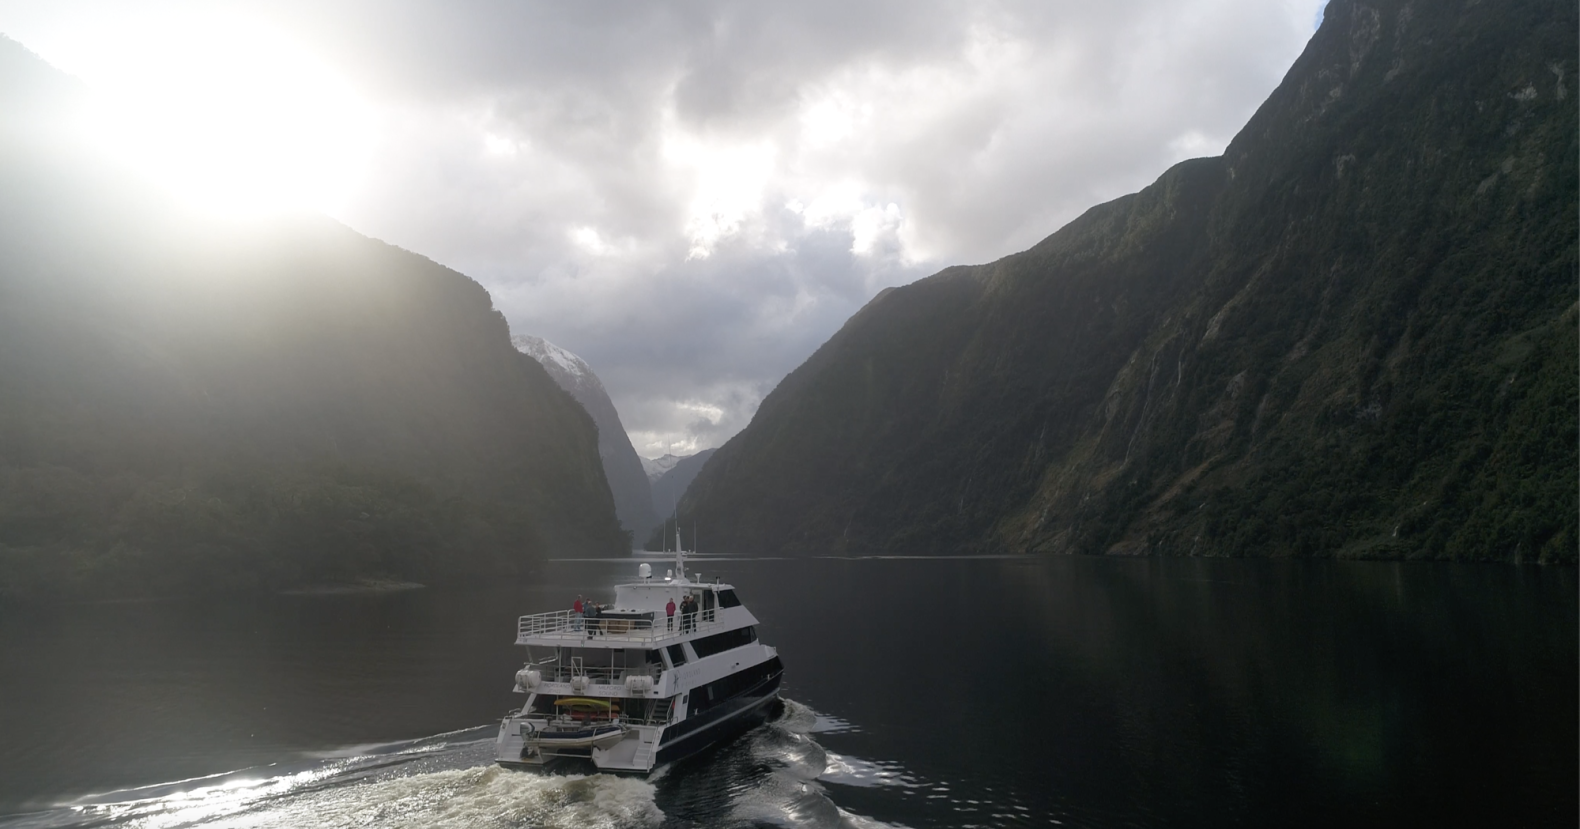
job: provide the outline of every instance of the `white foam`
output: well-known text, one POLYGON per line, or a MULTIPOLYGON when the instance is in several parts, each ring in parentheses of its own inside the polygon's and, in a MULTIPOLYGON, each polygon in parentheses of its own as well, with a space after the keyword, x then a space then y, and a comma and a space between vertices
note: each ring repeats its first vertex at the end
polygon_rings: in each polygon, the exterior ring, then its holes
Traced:
POLYGON ((547 829, 607 829, 658 826, 664 815, 654 802, 655 790, 649 782, 609 776, 552 776, 485 767, 418 774, 390 779, 320 786, 324 772, 289 775, 263 780, 234 780, 220 786, 201 787, 156 799, 94 807, 77 813, 80 818, 104 818, 140 829, 167 829, 196 825, 226 829, 294 829, 305 826, 337 828, 366 827, 543 827, 547 829))
POLYGON ((896 786, 913 788, 918 785, 899 764, 865 760, 828 751, 825 768, 818 776, 819 780, 864 788, 883 786, 896 786))
POLYGON ((786 699, 784 714, 767 729, 755 735, 752 751, 757 763, 774 770, 755 782, 752 788, 739 794, 730 811, 736 822, 791 827, 827 827, 831 829, 904 829, 901 824, 888 824, 847 811, 833 801, 823 783, 831 782, 860 787, 894 786, 909 787, 916 785, 900 766, 839 755, 818 744, 810 734, 820 731, 853 730, 842 720, 821 714, 798 702, 786 699))
POLYGON ((323 760, 358 758, 373 755, 398 754, 404 755, 433 753, 448 749, 458 737, 462 741, 483 739, 492 741, 492 726, 481 729, 474 727, 449 731, 418 739, 355 744, 335 748, 303 752, 303 756, 323 760))

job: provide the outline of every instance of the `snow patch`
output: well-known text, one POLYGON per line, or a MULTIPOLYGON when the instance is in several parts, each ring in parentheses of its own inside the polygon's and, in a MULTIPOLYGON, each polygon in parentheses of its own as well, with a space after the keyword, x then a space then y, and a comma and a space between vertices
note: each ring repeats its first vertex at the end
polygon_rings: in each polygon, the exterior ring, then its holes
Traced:
POLYGON ((650 483, 655 482, 673 469, 675 465, 689 456, 677 456, 670 453, 655 459, 641 458, 641 463, 650 483))
POLYGON ((550 370, 557 368, 564 373, 573 377, 581 377, 593 375, 590 366, 578 356, 539 337, 528 335, 512 335, 511 342, 517 350, 531 357, 550 370))

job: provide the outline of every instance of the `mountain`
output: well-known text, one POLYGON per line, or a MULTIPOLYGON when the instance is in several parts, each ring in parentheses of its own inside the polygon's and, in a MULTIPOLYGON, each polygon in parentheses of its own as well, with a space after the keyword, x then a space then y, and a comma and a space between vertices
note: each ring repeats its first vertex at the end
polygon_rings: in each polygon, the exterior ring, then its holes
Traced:
POLYGON ((641 462, 647 477, 650 483, 655 483, 672 469, 675 465, 688 456, 678 456, 671 454, 666 454, 657 459, 641 458, 641 462))
POLYGON ((1183 161, 1141 192, 1095 207, 1031 249, 983 266, 959 267, 878 295, 765 399, 750 425, 716 453, 681 504, 682 522, 707 525, 714 547, 739 552, 974 549, 1074 553, 1353 557, 1575 562, 1577 537, 1577 129, 1577 9, 1571 1, 1509 0, 1503 3, 1333 0, 1303 55, 1220 157, 1183 161))
POLYGON ((540 363, 560 387, 572 395, 591 416, 598 429, 598 449, 605 475, 610 487, 620 525, 636 539, 645 539, 659 520, 654 510, 649 478, 645 471, 646 462, 636 454, 617 412, 602 383, 586 362, 576 355, 538 337, 527 335, 515 335, 511 340, 517 349, 540 363))
POLYGON ((715 453, 716 449, 708 449, 689 456, 681 457, 666 455, 661 459, 647 461, 650 477, 655 469, 664 469, 652 482, 652 502, 655 509, 660 515, 668 515, 672 513, 691 484, 708 460, 715 453))
POLYGON ((530 571, 548 555, 605 555, 625 549, 598 456, 594 422, 535 362, 517 352, 485 289, 461 274, 318 217, 283 218, 246 226, 196 216, 72 144, 67 128, 74 85, 12 41, 0 41, 0 311, 0 587, 9 596, 132 596, 257 589, 379 578, 427 580, 530 571))

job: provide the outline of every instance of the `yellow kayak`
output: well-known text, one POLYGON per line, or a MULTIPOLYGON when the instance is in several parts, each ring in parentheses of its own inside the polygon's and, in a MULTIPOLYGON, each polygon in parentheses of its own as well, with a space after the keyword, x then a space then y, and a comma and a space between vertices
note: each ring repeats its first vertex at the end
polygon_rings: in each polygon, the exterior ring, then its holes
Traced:
POLYGON ((603 700, 588 698, 563 698, 555 702, 554 705, 576 708, 591 708, 606 711, 612 710, 613 707, 610 702, 603 700))

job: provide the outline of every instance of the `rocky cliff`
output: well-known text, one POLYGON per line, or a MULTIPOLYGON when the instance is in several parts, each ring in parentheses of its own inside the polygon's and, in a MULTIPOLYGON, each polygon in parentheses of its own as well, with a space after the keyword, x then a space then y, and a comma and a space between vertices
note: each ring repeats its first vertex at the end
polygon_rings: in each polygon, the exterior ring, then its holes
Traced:
POLYGON ((878 296, 766 398, 751 425, 714 456, 681 506, 682 522, 708 525, 715 546, 735 551, 1000 549, 1054 552, 1431 558, 1574 562, 1577 536, 1576 92, 1577 12, 1573 3, 1544 0, 1333 0, 1306 51, 1221 157, 1182 162, 1142 192, 1095 207, 1033 248, 984 266, 954 268, 878 296))
POLYGON ((599 456, 614 500, 616 512, 623 529, 630 533, 634 543, 641 543, 658 523, 648 477, 613 404, 600 380, 587 363, 576 355, 541 338, 529 335, 517 335, 511 338, 516 348, 541 364, 558 385, 576 399, 592 418, 597 427, 599 456))

